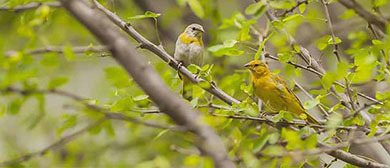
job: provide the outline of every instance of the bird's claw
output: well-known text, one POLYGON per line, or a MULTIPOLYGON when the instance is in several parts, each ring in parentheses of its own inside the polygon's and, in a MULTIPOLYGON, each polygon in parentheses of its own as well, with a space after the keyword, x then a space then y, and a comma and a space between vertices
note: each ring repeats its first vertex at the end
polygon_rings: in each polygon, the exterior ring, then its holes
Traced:
POLYGON ((182 80, 182 78, 180 74, 180 71, 179 71, 182 66, 183 66, 183 62, 181 61, 179 61, 177 68, 177 72, 180 79, 182 80))

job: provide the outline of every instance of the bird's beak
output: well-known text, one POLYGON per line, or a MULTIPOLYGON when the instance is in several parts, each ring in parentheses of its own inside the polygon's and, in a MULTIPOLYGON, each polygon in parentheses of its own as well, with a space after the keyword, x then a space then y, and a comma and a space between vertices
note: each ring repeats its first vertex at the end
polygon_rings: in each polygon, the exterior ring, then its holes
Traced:
POLYGON ((205 32, 203 28, 197 29, 201 32, 204 33, 205 32))
POLYGON ((250 67, 250 64, 248 63, 243 66, 247 68, 250 67))

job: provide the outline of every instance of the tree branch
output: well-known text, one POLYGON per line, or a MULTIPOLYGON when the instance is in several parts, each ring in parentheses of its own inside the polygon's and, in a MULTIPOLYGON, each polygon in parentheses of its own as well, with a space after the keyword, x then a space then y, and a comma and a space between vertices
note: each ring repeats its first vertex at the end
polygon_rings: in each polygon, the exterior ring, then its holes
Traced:
POLYGON ((103 117, 97 121, 75 132, 60 139, 52 144, 41 150, 36 152, 26 154, 16 158, 9 160, 1 162, 0 163, 0 167, 10 166, 16 164, 26 161, 30 160, 30 159, 44 155, 46 153, 51 150, 57 149, 63 146, 72 140, 80 136, 85 133, 89 130, 99 125, 108 119, 109 118, 103 117))
POLYGON ((122 113, 118 113, 109 111, 109 110, 93 104, 87 103, 86 99, 72 93, 61 90, 54 89, 52 90, 36 89, 32 90, 28 90, 20 89, 12 87, 9 87, 3 90, 0 90, 0 92, 2 92, 9 93, 7 92, 22 94, 22 95, 39 94, 51 94, 58 95, 64 97, 66 97, 83 104, 84 105, 88 108, 96 112, 98 112, 102 114, 106 117, 110 119, 112 119, 126 121, 151 127, 162 129, 167 129, 172 130, 183 131, 186 129, 182 127, 166 126, 161 125, 145 121, 143 121, 139 119, 125 115, 122 113))
MULTIPOLYGON (((45 47, 33 49, 29 49, 22 52, 26 54, 32 54, 30 55, 49 53, 51 52, 63 54, 64 52, 64 46, 45 46, 45 47)), ((96 52, 105 52, 109 50, 104 46, 75 46, 71 48, 74 53, 96 52)), ((13 55, 13 54, 17 52, 16 50, 6 51, 5 55, 9 57, 13 55)))
POLYGON ((363 8, 363 6, 362 6, 354 0, 338 0, 338 2, 344 6, 349 9, 353 9, 358 15, 364 19, 370 24, 372 24, 378 27, 382 32, 386 32, 386 28, 387 20, 378 16, 375 15, 363 8))
POLYGON ((4 11, 19 12, 26 10, 39 8, 39 7, 43 6, 47 6, 55 8, 60 8, 61 6, 61 4, 60 3, 55 1, 56 2, 46 2, 42 3, 38 2, 34 2, 18 6, 12 8, 10 7, 0 7, 0 11, 4 11))
MULTIPOLYGON (((82 0, 61 0, 62 5, 89 30, 105 45, 109 48, 114 57, 133 78, 138 85, 149 95, 152 101, 156 103, 160 110, 170 116, 175 122, 196 134, 199 139, 198 147, 208 156, 212 158, 216 167, 222 168, 223 167, 230 168, 236 166, 228 158, 227 152, 221 140, 210 127, 200 121, 200 114, 186 103, 177 95, 171 91, 169 87, 165 85, 158 73, 150 66, 147 63, 138 53, 127 38, 121 34, 121 33, 100 11, 95 8, 91 8, 87 2, 82 0)), ((168 55, 166 61, 172 61, 172 58, 168 55)), ((157 47, 153 49, 158 49, 159 52, 164 51, 157 47)), ((123 24, 119 24, 122 26, 130 27, 123 24)), ((187 71, 187 75, 190 76, 189 71, 187 71)), ((155 45, 149 42, 149 45, 155 45)), ((138 34, 138 37, 143 37, 138 34)), ((99 9, 102 9, 100 5, 99 9)), ((95 0, 95 5, 97 4, 95 0)))

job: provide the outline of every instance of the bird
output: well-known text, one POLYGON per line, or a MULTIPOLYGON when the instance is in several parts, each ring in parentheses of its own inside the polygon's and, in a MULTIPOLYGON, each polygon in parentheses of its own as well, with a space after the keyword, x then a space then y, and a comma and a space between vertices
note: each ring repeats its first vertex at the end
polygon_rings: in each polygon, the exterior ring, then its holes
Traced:
MULTIPOLYGON (((179 35, 177 41, 176 41, 174 57, 179 63, 178 70, 182 66, 188 67, 190 64, 194 64, 198 66, 202 66, 203 61, 203 57, 204 47, 202 37, 204 31, 203 27, 199 24, 189 24, 185 29, 184 32, 179 35)), ((188 95, 189 87, 188 87, 191 82, 190 80, 184 77, 178 72, 179 77, 183 80, 182 95, 185 98, 190 100, 191 98, 192 100, 191 95, 188 95)))
POLYGON ((286 83, 279 75, 272 73, 268 67, 263 61, 258 60, 254 60, 244 65, 251 73, 251 82, 254 89, 254 93, 257 98, 261 99, 264 104, 271 112, 276 113, 282 110, 290 112, 297 116, 301 116, 302 114, 306 114, 306 120, 310 123, 320 125, 319 121, 305 110, 298 98, 288 87, 286 83))

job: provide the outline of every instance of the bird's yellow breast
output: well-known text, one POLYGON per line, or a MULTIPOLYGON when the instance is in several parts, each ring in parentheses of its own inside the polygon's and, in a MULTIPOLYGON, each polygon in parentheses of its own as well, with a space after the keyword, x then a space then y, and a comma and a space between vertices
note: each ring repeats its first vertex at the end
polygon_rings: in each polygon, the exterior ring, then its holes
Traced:
POLYGON ((203 46, 203 43, 201 38, 197 37, 190 36, 185 33, 182 33, 180 36, 180 41, 185 44, 194 44, 199 46, 203 46))

